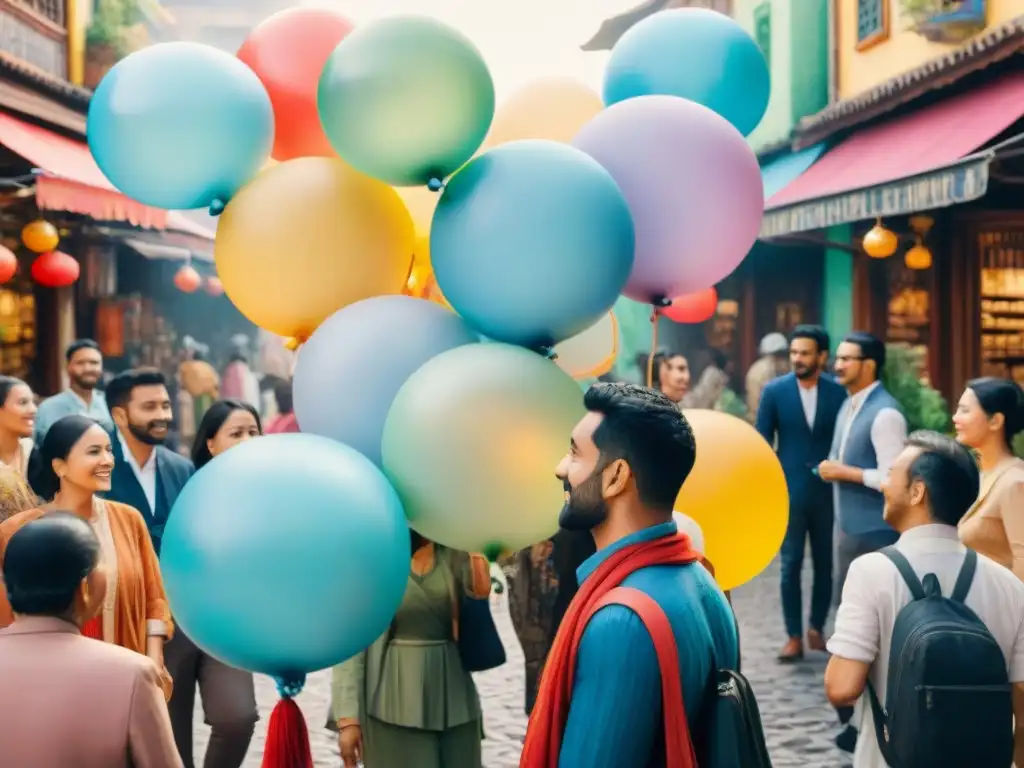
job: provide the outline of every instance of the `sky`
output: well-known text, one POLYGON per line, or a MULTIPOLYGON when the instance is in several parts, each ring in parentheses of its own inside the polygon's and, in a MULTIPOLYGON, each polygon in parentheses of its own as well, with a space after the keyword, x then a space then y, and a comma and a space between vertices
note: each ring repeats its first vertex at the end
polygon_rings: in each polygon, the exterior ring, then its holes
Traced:
POLYGON ((500 102, 531 81, 551 77, 572 77, 588 85, 600 94, 603 69, 608 56, 606 52, 585 53, 579 49, 597 30, 603 20, 640 4, 640 0, 302 0, 299 5, 334 9, 360 24, 382 17, 405 14, 429 16, 455 27, 470 38, 482 52, 490 68, 500 102))

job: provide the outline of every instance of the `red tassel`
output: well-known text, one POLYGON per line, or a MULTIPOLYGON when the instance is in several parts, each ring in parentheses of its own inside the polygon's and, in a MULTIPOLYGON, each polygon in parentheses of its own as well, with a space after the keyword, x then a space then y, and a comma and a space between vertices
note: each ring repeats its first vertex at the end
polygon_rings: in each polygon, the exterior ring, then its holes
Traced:
POLYGON ((262 768, 314 768, 307 726, 303 715, 298 705, 290 698, 281 698, 271 713, 262 764, 262 768))

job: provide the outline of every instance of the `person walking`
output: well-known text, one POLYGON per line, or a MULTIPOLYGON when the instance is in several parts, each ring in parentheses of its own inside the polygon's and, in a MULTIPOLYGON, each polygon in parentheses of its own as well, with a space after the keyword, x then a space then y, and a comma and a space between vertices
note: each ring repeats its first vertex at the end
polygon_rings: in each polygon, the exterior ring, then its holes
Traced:
POLYGON ((781 602, 788 640, 779 653, 778 660, 784 663, 801 659, 804 654, 802 614, 803 608, 801 577, 806 546, 810 542, 813 573, 812 595, 806 641, 809 650, 825 651, 824 628, 832 598, 833 534, 834 518, 832 490, 813 470, 829 456, 838 415, 848 394, 841 386, 822 374, 828 361, 830 344, 828 334, 819 326, 801 325, 794 330, 788 352, 793 372, 771 381, 765 386, 757 412, 756 427, 769 445, 775 446, 787 483, 790 507, 787 529, 781 549, 781 602))

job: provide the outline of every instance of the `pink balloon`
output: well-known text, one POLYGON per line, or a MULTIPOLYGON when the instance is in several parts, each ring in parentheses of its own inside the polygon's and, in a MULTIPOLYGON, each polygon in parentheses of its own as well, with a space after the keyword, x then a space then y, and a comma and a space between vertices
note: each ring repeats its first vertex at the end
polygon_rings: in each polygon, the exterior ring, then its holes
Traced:
POLYGON ((636 246, 634 266, 623 295, 644 303, 699 292, 716 284, 736 269, 758 238, 763 212, 763 188, 758 160, 742 135, 725 119, 704 106, 682 98, 661 95, 631 98, 606 108, 583 127, 572 143, 601 163, 617 182, 629 205, 635 225, 636 246))

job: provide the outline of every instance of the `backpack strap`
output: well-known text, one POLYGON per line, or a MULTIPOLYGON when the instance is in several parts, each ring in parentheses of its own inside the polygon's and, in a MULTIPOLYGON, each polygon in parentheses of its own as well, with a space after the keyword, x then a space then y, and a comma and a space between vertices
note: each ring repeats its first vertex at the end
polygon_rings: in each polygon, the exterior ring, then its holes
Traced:
POLYGON ((971 549, 967 549, 966 555, 954 587, 951 597, 952 600, 962 603, 964 602, 970 590, 977 565, 977 553, 971 549))
POLYGON ((677 645, 671 625, 663 609, 651 596, 637 589, 617 586, 601 597, 588 613, 592 616, 600 608, 614 604, 622 605, 638 615, 653 640, 661 675, 662 702, 666 743, 666 768, 695 768, 697 764, 696 757, 685 710, 677 645))
POLYGON ((922 584, 916 573, 911 565, 904 555, 894 546, 889 546, 878 551, 887 557, 897 568, 911 593, 913 601, 920 600, 925 598, 926 594, 922 584))

